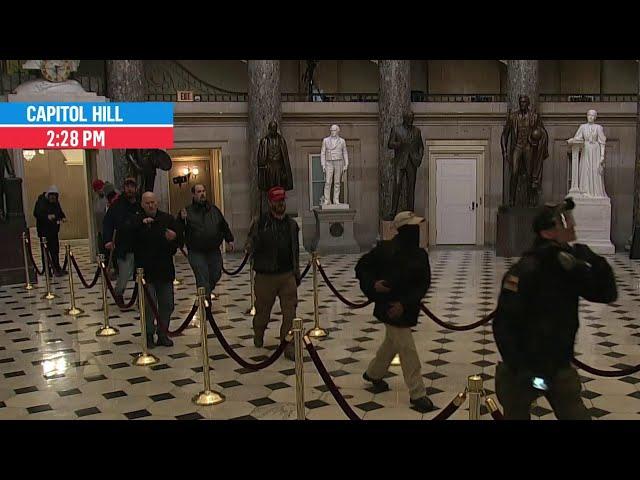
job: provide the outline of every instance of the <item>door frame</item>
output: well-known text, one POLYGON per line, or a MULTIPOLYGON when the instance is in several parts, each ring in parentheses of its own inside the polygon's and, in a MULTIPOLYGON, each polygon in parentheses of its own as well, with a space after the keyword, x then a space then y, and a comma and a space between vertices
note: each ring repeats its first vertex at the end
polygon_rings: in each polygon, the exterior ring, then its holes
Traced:
POLYGON ((429 212, 429 245, 436 245, 437 213, 437 186, 436 169, 437 159, 475 158, 476 162, 476 202, 478 206, 476 210, 476 245, 480 246, 484 245, 485 190, 484 173, 485 153, 488 146, 488 140, 429 140, 426 142, 429 158, 428 186, 429 212))

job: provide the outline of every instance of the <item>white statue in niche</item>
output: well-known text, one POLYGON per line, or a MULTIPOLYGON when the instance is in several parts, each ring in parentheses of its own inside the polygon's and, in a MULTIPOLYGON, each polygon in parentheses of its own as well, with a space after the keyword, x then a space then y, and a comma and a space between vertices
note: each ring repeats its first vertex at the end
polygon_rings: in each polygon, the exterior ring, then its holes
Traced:
POLYGON ((321 163, 325 178, 323 205, 328 205, 332 203, 336 205, 340 204, 340 195, 342 175, 347 171, 349 162, 347 149, 345 140, 339 136, 340 129, 338 125, 332 125, 330 129, 330 136, 323 139, 321 150, 321 163), (331 185, 333 181, 333 202, 331 202, 331 185))
MULTIPOLYGON (((591 197, 607 197, 604 185, 604 164, 606 139, 602 126, 598 124, 594 123, 597 116, 597 111, 592 109, 587 112, 587 123, 581 125, 572 139, 567 140, 571 144, 582 144, 578 169, 577 179, 578 189, 581 194, 591 197)), ((576 180, 574 172, 572 180, 572 189, 574 186, 573 184, 576 180)))

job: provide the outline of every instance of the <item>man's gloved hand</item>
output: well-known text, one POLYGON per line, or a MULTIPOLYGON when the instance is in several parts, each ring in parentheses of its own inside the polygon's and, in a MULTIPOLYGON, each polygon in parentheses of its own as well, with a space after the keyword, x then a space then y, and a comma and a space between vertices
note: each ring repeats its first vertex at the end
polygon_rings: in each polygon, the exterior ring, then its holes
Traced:
POLYGON ((591 268, 591 264, 585 261, 566 251, 562 251, 558 253, 558 260, 564 270, 571 272, 576 271, 586 271, 591 268))

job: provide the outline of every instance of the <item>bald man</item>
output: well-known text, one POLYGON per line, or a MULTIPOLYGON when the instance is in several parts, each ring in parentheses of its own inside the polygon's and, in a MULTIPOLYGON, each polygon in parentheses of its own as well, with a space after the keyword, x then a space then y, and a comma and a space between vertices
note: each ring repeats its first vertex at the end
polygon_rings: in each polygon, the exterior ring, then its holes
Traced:
POLYGON ((153 313, 148 304, 146 308, 147 336, 147 344, 151 349, 155 346, 173 346, 173 342, 166 334, 174 307, 173 281, 175 277, 173 257, 183 240, 183 229, 181 223, 168 213, 158 210, 157 198, 153 192, 144 192, 141 202, 142 211, 137 220, 135 231, 135 258, 136 268, 143 268, 145 280, 154 302, 157 306, 160 318, 158 319, 159 327, 155 329, 153 313), (157 333, 157 342, 154 342, 154 333, 157 333))

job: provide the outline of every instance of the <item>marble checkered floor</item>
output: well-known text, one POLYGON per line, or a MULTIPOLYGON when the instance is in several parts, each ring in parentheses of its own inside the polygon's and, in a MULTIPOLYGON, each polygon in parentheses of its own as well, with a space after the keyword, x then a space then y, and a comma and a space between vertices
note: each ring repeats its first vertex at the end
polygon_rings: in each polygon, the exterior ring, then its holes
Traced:
MULTIPOLYGON (((153 349, 161 362, 149 368, 130 365, 139 350, 139 324, 136 311, 120 312, 111 300, 111 322, 121 333, 107 339, 94 336, 102 321, 100 284, 86 291, 76 279, 78 306, 86 311, 76 319, 65 315, 64 309, 68 307, 68 283, 66 277, 54 280, 55 301, 40 300, 44 292, 43 281, 29 293, 20 285, 0 287, 0 419, 294 419, 295 381, 293 363, 281 357, 274 365, 257 373, 242 368, 226 355, 213 335, 209 338, 212 386, 226 395, 226 403, 210 407, 197 407, 190 398, 202 388, 202 362, 197 328, 190 328, 174 339, 175 347, 153 349)), ((383 326, 371 317, 372 307, 351 311, 338 301, 319 278, 321 324, 331 332, 326 339, 315 341, 324 363, 352 407, 363 419, 431 419, 437 412, 422 415, 411 408, 399 366, 391 368, 387 378, 392 390, 378 395, 370 392, 361 376, 383 337, 383 326)), ((600 368, 619 368, 640 363, 640 319, 637 312, 640 299, 640 264, 620 253, 611 259, 619 282, 620 299, 613 305, 581 304, 582 325, 576 346, 582 361, 600 368)), ((449 332, 423 316, 414 333, 429 394, 437 407, 442 408, 465 386, 467 375, 481 373, 488 391, 495 399, 493 375, 499 355, 493 341, 490 326, 466 332, 449 332)), ((430 253, 434 282, 427 299, 432 310, 446 321, 467 324, 489 313, 495 304, 498 282, 513 260, 497 258, 490 250, 434 250, 430 253)), ((250 317, 244 313, 249 305, 249 275, 247 269, 237 277, 224 276, 216 291, 214 314, 226 337, 241 356, 252 361, 262 361, 276 346, 279 322, 277 301, 263 350, 253 347, 250 317)), ((583 396, 595 419, 640 419, 640 374, 622 378, 598 378, 582 372, 583 396)), ((305 361, 305 394, 308 419, 347 419, 323 383, 309 357, 305 361)), ((363 301, 353 271, 358 255, 337 255, 324 257, 321 262, 338 288, 352 301, 363 301)), ((178 277, 184 283, 175 290, 176 305, 172 328, 184 319, 194 301, 195 284, 186 259, 179 252, 176 258, 178 277)), ((310 329, 313 317, 312 275, 307 276, 300 287, 298 314, 310 329)), ((73 248, 85 276, 91 279, 96 266, 90 264, 86 247, 73 248)), ((548 404, 542 397, 533 410, 533 419, 554 419, 548 404)), ((239 265, 240 256, 226 256, 228 269, 239 265)), ((468 419, 468 412, 462 407, 452 419, 468 419)), ((483 419, 490 419, 483 405, 483 419)), ((132 282, 124 298, 131 296, 132 282)))

